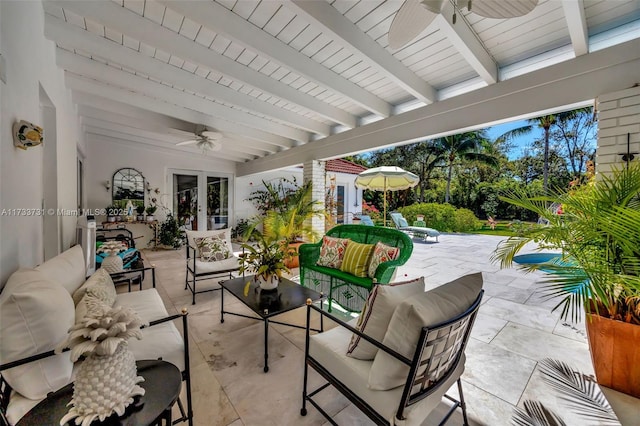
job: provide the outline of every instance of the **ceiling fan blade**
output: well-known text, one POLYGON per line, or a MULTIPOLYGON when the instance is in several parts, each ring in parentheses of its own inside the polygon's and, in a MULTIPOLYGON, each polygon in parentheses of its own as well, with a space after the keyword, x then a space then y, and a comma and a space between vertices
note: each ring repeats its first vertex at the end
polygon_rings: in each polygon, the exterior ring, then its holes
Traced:
POLYGON ((223 136, 222 135, 220 132, 212 131, 204 131, 200 133, 200 137, 201 136, 211 139, 219 139, 223 136))
POLYGON ((538 0, 473 0, 472 5, 471 12, 487 18, 500 19, 512 18, 525 15, 533 10, 538 5, 538 0))
POLYGON ((176 144, 176 146, 180 146, 189 145, 197 144, 198 142, 198 140, 187 140, 189 141, 184 141, 176 144))
MULTIPOLYGON (((401 7, 395 16, 391 24, 388 35, 389 47, 395 50, 404 46, 420 34, 435 18, 437 15, 429 10, 435 8, 434 1, 428 1, 429 4, 421 5, 419 0, 406 0, 401 7)), ((439 2, 443 4, 444 0, 437 0, 439 2)))

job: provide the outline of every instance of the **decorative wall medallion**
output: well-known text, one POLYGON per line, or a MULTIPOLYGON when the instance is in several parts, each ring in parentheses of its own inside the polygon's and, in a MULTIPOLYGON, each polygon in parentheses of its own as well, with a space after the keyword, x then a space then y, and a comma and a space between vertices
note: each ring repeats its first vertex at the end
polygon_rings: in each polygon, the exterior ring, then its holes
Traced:
POLYGON ((13 138, 15 147, 25 150, 30 147, 34 147, 43 143, 44 133, 42 128, 24 120, 15 122, 13 126, 13 138))

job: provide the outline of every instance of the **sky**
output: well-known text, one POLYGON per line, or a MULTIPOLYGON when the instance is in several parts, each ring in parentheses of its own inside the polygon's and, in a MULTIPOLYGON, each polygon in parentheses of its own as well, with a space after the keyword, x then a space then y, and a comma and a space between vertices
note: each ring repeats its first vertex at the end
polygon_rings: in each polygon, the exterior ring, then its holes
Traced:
MULTIPOLYGON (((523 153, 523 149, 530 145, 533 141, 542 137, 543 135, 543 130, 534 125, 531 133, 514 138, 513 143, 513 148, 507 155, 510 161, 522 157, 523 153)), ((519 120, 512 122, 506 123, 499 125, 493 126, 487 129, 487 133, 490 139, 494 140, 501 135, 511 130, 527 125, 527 120, 519 120)))

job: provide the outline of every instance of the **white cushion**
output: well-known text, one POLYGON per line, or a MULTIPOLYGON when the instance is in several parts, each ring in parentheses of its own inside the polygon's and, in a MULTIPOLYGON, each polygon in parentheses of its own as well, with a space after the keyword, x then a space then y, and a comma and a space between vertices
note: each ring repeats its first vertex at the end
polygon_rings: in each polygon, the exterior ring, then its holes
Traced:
POLYGON ((186 231, 188 245, 196 249, 196 253, 198 254, 197 245, 195 242, 195 238, 207 238, 205 237, 220 238, 225 241, 230 252, 234 252, 233 251, 231 240, 231 231, 230 227, 225 229, 217 230, 195 231, 186 231))
MULTIPOLYGON (((355 328, 376 340, 382 342, 393 313, 397 305, 407 298, 423 293, 425 290, 424 276, 410 281, 382 285, 382 284, 375 285, 373 291, 369 294, 355 328)), ((378 350, 375 346, 355 334, 353 334, 346 356, 364 360, 373 360, 378 350)))
MULTIPOLYGON (((74 307, 71 295, 66 288, 46 280, 43 272, 35 270, 20 270, 12 274, 0 298, 0 362, 5 363, 51 350, 66 338, 68 330, 74 324, 74 307)), ((2 374, 11 387, 26 397, 32 399, 44 398, 47 393, 55 391, 69 382, 72 368, 68 352, 4 371, 2 374)))
MULTIPOLYGON (((393 425, 391 420, 395 417, 402 394, 403 388, 401 387, 382 392, 368 389, 368 380, 373 361, 358 360, 346 356, 346 348, 349 344, 352 333, 343 327, 336 327, 329 331, 310 336, 309 354, 333 375, 372 407, 393 425)), ((405 409, 403 414, 406 418, 402 425, 420 425, 434 408, 438 405, 445 393, 463 373, 465 360, 463 356, 451 378, 429 396, 405 409)), ((354 326, 355 320, 349 323, 354 326)))
POLYGON ((36 399, 31 399, 27 398, 20 394, 12 390, 6 413, 8 421, 10 425, 15 425, 22 417, 39 403, 44 398, 36 399))
POLYGON ((195 270, 196 275, 209 273, 229 271, 238 269, 240 264, 240 259, 235 256, 230 257, 230 258, 214 262, 202 261, 198 258, 193 258, 189 259, 189 265, 192 270, 196 269, 195 270))
MULTIPOLYGON (((405 300, 396 307, 384 337, 383 344, 410 359, 413 358, 422 328, 437 325, 465 312, 473 303, 481 291, 483 282, 481 272, 464 276, 420 295, 405 300)), ((404 385, 410 368, 383 351, 377 351, 369 377, 369 388, 376 390, 385 390, 404 385)))
POLYGON ((81 286, 86 281, 86 272, 85 261, 83 251, 81 245, 76 245, 35 268, 37 270, 43 272, 47 279, 63 286, 71 294, 81 286))
MULTIPOLYGON (((162 359, 175 365, 182 371, 185 367, 184 358, 184 345, 183 338, 173 322, 168 322, 142 329, 143 339, 139 340, 133 338, 128 340, 128 344, 136 360, 151 359, 162 359)), ((168 315, 161 298, 156 290, 152 288, 147 290, 118 294, 114 306, 128 306, 134 309, 143 320, 148 322, 164 318, 168 315)))
POLYGON ((86 293, 88 293, 101 300, 111 307, 115 301, 116 295, 116 289, 111 277, 107 271, 101 268, 97 270, 94 274, 87 279, 83 285, 74 292, 72 296, 75 304, 77 305, 86 293))

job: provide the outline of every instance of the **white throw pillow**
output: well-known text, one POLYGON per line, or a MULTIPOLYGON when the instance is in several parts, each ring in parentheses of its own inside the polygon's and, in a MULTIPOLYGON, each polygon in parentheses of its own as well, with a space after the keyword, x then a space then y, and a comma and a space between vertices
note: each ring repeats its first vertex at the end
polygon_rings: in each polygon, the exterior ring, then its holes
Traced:
MULTIPOLYGON (((356 328, 376 340, 382 342, 394 311, 397 305, 407 298, 424 293, 425 289, 424 276, 410 281, 376 285, 368 297, 357 323, 356 328)), ((378 350, 374 345, 354 333, 347 351, 347 356, 363 360, 373 360, 378 350)))
POLYGON ((71 294, 85 282, 86 278, 86 267, 83 251, 81 245, 76 245, 38 266, 35 269, 44 273, 46 279, 57 284, 65 287, 70 294, 71 294))
MULTIPOLYGON (((100 268, 86 280, 84 284, 73 293, 72 297, 76 307, 89 288, 96 287, 93 293, 97 292, 103 295, 105 300, 110 294, 112 299, 110 305, 113 305, 116 293, 115 286, 109 273, 105 269, 100 268)), ((108 300, 104 302, 108 304, 108 300)))
MULTIPOLYGON (((419 296, 407 299, 399 304, 395 309, 383 340, 383 344, 410 359, 413 358, 422 328, 437 325, 465 312, 477 298, 482 288, 483 281, 481 272, 465 276, 426 292, 419 296)), ((369 375, 369 388, 375 390, 388 390, 405 384, 409 371, 409 367, 380 349, 374 359, 369 375)))
MULTIPOLYGON (((45 275, 39 270, 20 270, 12 274, 0 298, 0 362, 6 363, 51 350, 66 338, 68 330, 74 324, 74 305, 69 291, 63 286, 46 280, 45 275)), ((50 392, 54 392, 71 381, 72 365, 67 352, 4 371, 2 375, 15 391, 30 399, 43 399, 50 392)))

